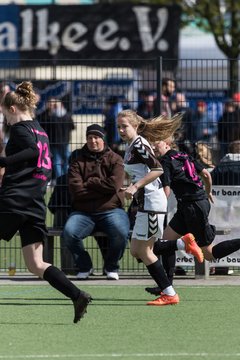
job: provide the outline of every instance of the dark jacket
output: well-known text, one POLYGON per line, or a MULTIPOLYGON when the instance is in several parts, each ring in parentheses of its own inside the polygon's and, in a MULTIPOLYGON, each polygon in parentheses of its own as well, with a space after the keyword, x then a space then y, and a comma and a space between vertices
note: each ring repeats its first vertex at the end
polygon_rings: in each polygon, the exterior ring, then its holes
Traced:
POLYGON ((233 141, 238 140, 240 137, 240 124, 237 112, 235 111, 233 112, 224 112, 218 123, 218 139, 221 143, 225 143, 228 144, 233 141))
POLYGON ((71 132, 74 130, 75 126, 72 118, 70 113, 66 113, 66 114, 62 116, 58 116, 51 114, 47 111, 45 112, 39 116, 39 121, 42 126, 47 133, 49 138, 50 144, 51 145, 64 145, 69 144, 71 132))
POLYGON ((48 208, 51 213, 54 214, 54 218, 53 225, 55 227, 63 227, 71 211, 71 205, 69 192, 68 187, 68 174, 64 174, 56 179, 56 184, 52 193, 48 204, 48 208))
POLYGON ((82 149, 78 150, 76 159, 73 160, 69 168, 69 190, 72 201, 72 209, 89 213, 95 213, 103 211, 111 210, 115 208, 123 208, 124 204, 124 192, 120 190, 123 186, 124 176, 123 158, 112 151, 109 147, 105 148, 103 152, 99 153, 94 153, 89 151, 87 145, 85 144, 82 149))
POLYGON ((223 158, 219 164, 215 167, 211 173, 212 181, 213 185, 239 185, 240 183, 240 154, 233 154, 229 153, 223 158))

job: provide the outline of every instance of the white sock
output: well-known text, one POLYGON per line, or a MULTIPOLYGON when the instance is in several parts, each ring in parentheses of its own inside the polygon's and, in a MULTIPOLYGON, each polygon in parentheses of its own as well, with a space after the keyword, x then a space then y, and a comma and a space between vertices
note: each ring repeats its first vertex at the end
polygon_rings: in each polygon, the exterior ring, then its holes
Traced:
POLYGON ((178 240, 177 238, 177 244, 176 242, 177 246, 177 249, 180 250, 185 250, 185 242, 181 239, 183 238, 179 238, 178 240))
POLYGON ((174 296, 176 293, 173 287, 174 286, 168 286, 167 288, 163 289, 163 293, 169 296, 174 296))

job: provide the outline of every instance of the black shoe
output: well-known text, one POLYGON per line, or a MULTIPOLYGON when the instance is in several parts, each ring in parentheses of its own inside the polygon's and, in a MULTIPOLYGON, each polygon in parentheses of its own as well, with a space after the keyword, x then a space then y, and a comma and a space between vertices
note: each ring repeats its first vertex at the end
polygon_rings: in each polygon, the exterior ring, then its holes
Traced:
POLYGON ((75 315, 74 313, 74 318, 73 322, 76 323, 82 318, 87 311, 87 307, 90 302, 92 301, 92 297, 87 293, 83 291, 81 291, 79 296, 77 300, 73 301, 74 309, 75 315))
POLYGON ((159 294, 160 296, 161 290, 159 287, 148 287, 144 289, 146 290, 144 291, 146 291, 151 294, 154 295, 158 296, 159 294))

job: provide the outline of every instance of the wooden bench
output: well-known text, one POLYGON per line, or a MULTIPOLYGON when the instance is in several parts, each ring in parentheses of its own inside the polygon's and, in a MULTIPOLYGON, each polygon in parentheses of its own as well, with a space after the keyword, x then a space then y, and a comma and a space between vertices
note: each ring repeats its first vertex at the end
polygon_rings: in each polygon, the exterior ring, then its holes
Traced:
MULTIPOLYGON (((44 259, 49 262, 53 264, 54 262, 54 237, 60 237, 62 233, 62 229, 60 228, 48 227, 48 233, 47 240, 44 247, 44 259)), ((208 278, 209 274, 209 269, 208 262, 204 260, 204 263, 200 264, 195 260, 195 276, 198 278, 208 278)), ((64 251, 65 252, 61 251, 61 260, 63 272, 65 269, 65 267, 69 268, 72 266, 73 269, 73 261, 72 256, 68 249, 64 246, 64 251)), ((218 228, 215 235, 229 235, 231 232, 231 228, 218 228)), ((101 236, 105 238, 106 234, 102 232, 96 232, 91 235, 94 236, 101 236)), ((63 249, 61 246, 61 250, 63 249)), ((131 236, 131 231, 130 234, 131 236)))

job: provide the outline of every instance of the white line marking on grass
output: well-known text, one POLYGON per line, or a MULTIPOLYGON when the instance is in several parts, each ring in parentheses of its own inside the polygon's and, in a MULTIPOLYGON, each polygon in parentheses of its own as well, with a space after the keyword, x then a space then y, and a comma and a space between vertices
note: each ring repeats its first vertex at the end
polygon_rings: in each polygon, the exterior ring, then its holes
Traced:
POLYGON ((166 358, 173 357, 190 357, 209 358, 213 357, 215 359, 219 357, 221 358, 224 357, 228 358, 229 357, 240 357, 240 353, 225 353, 227 354, 219 353, 145 353, 147 354, 141 353, 134 353, 130 354, 118 353, 113 353, 109 354, 75 354, 77 355, 71 354, 57 354, 49 355, 51 354, 25 355, 0 355, 0 359, 49 359, 53 358, 57 359, 68 358, 68 359, 75 358, 122 358, 126 357, 137 358, 166 357, 166 358))
MULTIPOLYGON (((227 284, 207 285, 180 285, 176 284, 175 287, 175 288, 184 289, 204 289, 215 288, 213 289, 219 288, 223 288, 221 287, 228 288, 232 288, 240 285, 239 284, 237 281, 235 284, 227 284)), ((130 285, 121 284, 109 285, 105 285, 99 284, 95 285, 87 284, 89 285, 84 284, 83 286, 85 287, 92 288, 98 288, 100 287, 104 289, 115 288, 120 286, 125 287, 130 287, 128 286, 141 288, 146 287, 153 287, 157 285, 155 284, 150 284, 136 285, 128 284, 130 285)))

